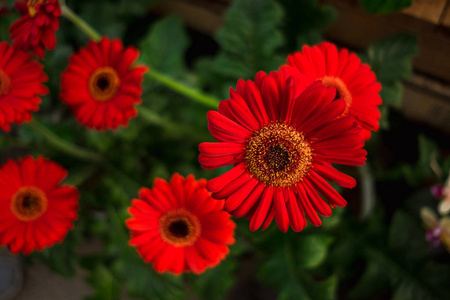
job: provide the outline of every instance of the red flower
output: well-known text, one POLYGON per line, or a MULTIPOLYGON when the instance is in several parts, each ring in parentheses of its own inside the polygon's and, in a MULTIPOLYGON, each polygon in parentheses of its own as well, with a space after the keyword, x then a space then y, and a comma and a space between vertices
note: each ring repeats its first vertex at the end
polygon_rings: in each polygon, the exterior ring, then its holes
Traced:
POLYGON ((383 103, 378 93, 381 89, 381 85, 377 82, 375 74, 371 71, 370 66, 362 63, 355 53, 351 53, 346 49, 337 50, 336 46, 328 42, 324 42, 320 44, 312 47, 306 46, 302 47, 302 52, 297 52, 287 57, 288 64, 298 70, 296 73, 303 85, 309 85, 317 80, 321 80, 325 86, 337 88, 337 98, 343 98, 347 106, 345 110, 345 114, 355 117, 358 122, 363 128, 363 135, 365 140, 369 139, 372 131, 377 131, 379 127, 378 121, 380 117, 380 113, 377 106, 383 103))
POLYGON ((44 95, 48 93, 48 90, 42 83, 48 80, 47 76, 43 71, 43 66, 36 61, 31 59, 31 55, 18 50, 4 42, 0 42, 0 127, 6 131, 10 131, 10 123, 14 123, 21 124, 22 122, 31 120, 31 111, 37 111, 41 102, 39 95, 44 95))
POLYGON ((69 66, 62 75, 61 86, 61 99, 72 108, 79 122, 83 124, 90 129, 105 130, 106 128, 117 129, 120 124, 127 126, 130 118, 134 117, 138 114, 135 105, 141 103, 140 96, 142 92, 141 84, 143 80, 143 74, 149 69, 145 66, 133 66, 139 55, 139 51, 132 47, 128 47, 124 50, 121 41, 117 39, 111 40, 105 37, 99 42, 90 41, 86 48, 71 56, 69 66))
POLYGON ((352 117, 341 116, 346 107, 344 99, 335 100, 336 89, 324 87, 319 80, 304 90, 297 78, 283 69, 279 72, 273 72, 267 75, 263 72, 257 73, 255 81, 238 80, 236 91, 230 89, 230 98, 220 103, 218 111, 211 111, 207 113, 209 131, 220 142, 216 143, 201 143, 199 160, 203 168, 212 169, 228 165, 235 165, 230 171, 208 182, 207 188, 215 199, 225 199, 225 209, 235 217, 241 217, 245 215, 250 218, 250 230, 257 230, 261 225, 264 230, 275 218, 279 228, 286 233, 290 224, 294 231, 301 231, 306 224, 305 213, 312 224, 316 226, 322 225, 317 213, 323 216, 330 216, 332 212, 330 206, 345 206, 346 202, 331 186, 325 179, 335 182, 343 187, 352 188, 356 183, 354 179, 336 170, 331 164, 359 165, 364 164, 366 151, 362 149, 364 141, 361 135, 361 129, 352 117))
POLYGON ((206 179, 196 180, 192 174, 185 178, 178 174, 173 174, 170 184, 165 179, 155 179, 153 190, 143 187, 139 192, 140 199, 133 199, 132 206, 128 209, 133 218, 127 219, 126 224, 131 231, 130 245, 136 246, 139 253, 146 262, 153 262, 154 269, 158 272, 166 271, 178 274, 184 271, 192 271, 197 274, 202 273, 206 268, 216 266, 229 252, 228 245, 234 243, 233 237, 235 225, 227 212, 223 211, 223 202, 212 199, 210 193, 205 189, 206 179))
POLYGON ((15 5, 16 9, 20 12, 21 18, 12 24, 10 28, 10 39, 13 40, 13 45, 17 48, 25 51, 32 50, 38 58, 43 58, 45 53, 45 48, 52 50, 56 47, 56 39, 55 32, 59 27, 59 21, 58 17, 62 14, 58 0, 27 0, 29 1, 16 2, 15 5))
POLYGON ((73 223, 77 216, 78 201, 79 195, 75 187, 68 185, 59 185, 67 175, 67 171, 58 164, 45 158, 39 157, 35 160, 32 156, 28 156, 17 163, 10 158, 0 169, 0 220, 0 244, 8 246, 12 253, 22 252, 27 255, 34 250, 41 250, 63 240, 69 229, 73 228, 73 223))

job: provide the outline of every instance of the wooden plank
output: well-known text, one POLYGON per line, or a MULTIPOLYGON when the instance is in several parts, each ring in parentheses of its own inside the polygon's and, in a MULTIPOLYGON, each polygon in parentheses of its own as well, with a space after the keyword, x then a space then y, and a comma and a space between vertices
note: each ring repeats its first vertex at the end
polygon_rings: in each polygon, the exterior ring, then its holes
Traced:
POLYGON ((414 0, 413 5, 406 9, 402 10, 402 13, 407 14, 426 21, 430 22, 434 24, 439 24, 441 21, 441 17, 444 12, 445 7, 446 9, 446 4, 449 0, 414 0))
POLYGON ((441 84, 428 78, 417 75, 404 83, 404 95, 402 103, 402 112, 405 117, 424 123, 433 127, 441 129, 444 132, 450 134, 450 87, 441 84))
POLYGON ((419 53, 414 60, 414 67, 417 71, 445 81, 450 84, 450 29, 437 26, 429 22, 399 12, 385 15, 372 15, 363 10, 360 6, 346 0, 323 0, 322 3, 329 4, 335 7, 339 14, 339 18, 325 32, 326 38, 351 48, 360 49, 364 49, 370 45, 373 41, 380 39, 402 32, 408 31, 416 34, 419 38, 419 53))
POLYGON ((174 13, 180 15, 185 23, 190 27, 202 33, 209 35, 214 35, 219 28, 223 25, 223 20, 222 16, 225 12, 229 4, 225 2, 230 0, 215 1, 199 0, 194 1, 172 0, 161 0, 156 3, 152 9, 156 13, 165 15, 174 13))

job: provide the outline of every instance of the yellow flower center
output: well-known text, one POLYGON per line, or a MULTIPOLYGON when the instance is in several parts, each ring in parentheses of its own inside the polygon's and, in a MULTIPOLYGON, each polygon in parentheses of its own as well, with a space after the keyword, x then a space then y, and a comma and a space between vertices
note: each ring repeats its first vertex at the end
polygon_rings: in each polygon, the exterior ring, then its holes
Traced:
POLYGON ((34 17, 36 14, 36 6, 41 3, 46 2, 45 0, 28 0, 27 4, 28 8, 29 15, 32 17, 34 17))
POLYGON ((11 82, 9 77, 1 68, 0 71, 0 96, 8 94, 11 87, 11 82))
POLYGON ((331 76, 323 76, 325 77, 321 78, 323 85, 328 87, 332 87, 336 88, 336 95, 335 99, 343 98, 347 106, 345 112, 344 110, 344 114, 348 112, 348 108, 351 106, 352 102, 352 96, 346 85, 340 78, 331 76))
POLYGON ((32 221, 37 219, 43 215, 47 209, 48 205, 48 201, 46 196, 44 192, 40 189, 36 187, 32 186, 24 186, 19 189, 13 196, 11 200, 11 206, 10 208, 12 212, 19 220, 24 221, 32 221))
POLYGON ((113 68, 109 67, 101 67, 93 72, 90 77, 88 85, 90 93, 95 100, 103 102, 111 99, 116 94, 120 84, 120 80, 116 72, 113 68))
POLYGON ((201 231, 201 226, 198 218, 186 209, 184 208, 180 208, 168 212, 160 217, 159 224, 159 229, 162 239, 166 242, 175 246, 180 247, 184 247, 193 245, 199 236, 201 231))
POLYGON ((305 139, 302 133, 298 132, 294 127, 280 123, 272 123, 255 132, 251 138, 247 141, 245 159, 248 170, 257 179, 267 185, 281 187, 290 187, 301 181, 309 169, 312 162, 313 152, 309 144, 305 139))

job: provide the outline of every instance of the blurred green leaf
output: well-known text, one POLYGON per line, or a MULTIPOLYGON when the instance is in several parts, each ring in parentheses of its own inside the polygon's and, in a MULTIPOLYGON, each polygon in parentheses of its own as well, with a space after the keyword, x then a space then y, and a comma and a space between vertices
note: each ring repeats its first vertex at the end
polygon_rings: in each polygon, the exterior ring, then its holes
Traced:
POLYGON ((235 280, 235 274, 236 265, 235 258, 231 257, 227 257, 226 259, 222 261, 216 266, 207 270, 199 276, 195 275, 190 276, 196 295, 200 295, 201 299, 216 300, 224 299, 226 291, 231 287, 235 280))
POLYGON ((369 299, 374 296, 378 295, 382 292, 389 288, 390 284, 389 277, 387 273, 386 275, 387 270, 380 265, 373 262, 369 262, 363 274, 360 278, 358 282, 352 289, 349 294, 350 299, 369 299))
POLYGON ((282 11, 279 5, 272 0, 239 0, 234 2, 227 12, 225 19, 225 24, 218 33, 217 40, 221 48, 220 52, 212 59, 204 59, 198 62, 198 69, 200 72, 200 85, 211 88, 211 91, 222 97, 226 97, 229 86, 235 86, 236 82, 239 78, 246 79, 253 79, 256 73, 262 70, 267 72, 277 69, 284 59, 282 56, 276 55, 276 50, 282 46, 283 40, 278 28, 280 27, 282 20, 282 11))
POLYGON ((94 295, 87 297, 87 300, 97 300, 112 299, 110 300, 120 299, 120 285, 116 282, 112 274, 108 269, 101 265, 97 265, 95 269, 89 273, 89 275, 85 280, 93 287, 94 291, 94 295))
MULTIPOLYGON (((9 33, 9 29, 12 23, 19 19, 20 17, 21 16, 17 13, 8 13, 8 14, 0 16, 0 21, 1 19, 0 26, 0 41, 9 41, 10 34, 9 33)), ((12 10, 15 11, 15 10, 16 9, 12 10)))
POLYGON ((402 211, 397 211, 394 216, 390 227, 389 238, 389 243, 392 248, 403 252, 406 259, 415 260, 422 259, 429 255, 429 246, 424 237, 424 230, 420 224, 421 222, 418 218, 414 219, 406 213, 402 211))
POLYGON ((384 100, 384 104, 387 104, 393 107, 400 108, 401 108, 402 103, 403 91, 403 85, 399 82, 401 81, 396 81, 392 83, 386 83, 382 85, 382 89, 380 93, 381 98, 384 100))
POLYGON ((415 165, 406 164, 402 166, 402 171, 405 178, 411 186, 417 185, 426 177, 433 174, 430 164, 433 154, 437 153, 438 150, 436 142, 429 138, 424 135, 419 135, 418 142, 419 154, 419 158, 415 165))
POLYGON ((376 0, 378 1, 370 0, 359 0, 361 5, 362 5, 365 10, 371 13, 382 13, 386 14, 411 6, 413 0, 376 0))
POLYGON ((267 261, 263 262, 260 271, 261 280, 279 289, 280 293, 278 299, 287 300, 293 299, 316 300, 330 300, 335 299, 337 286, 337 277, 331 276, 323 280, 317 280, 312 277, 310 273, 306 272, 307 268, 317 267, 322 262, 326 255, 327 250, 324 249, 331 243, 330 237, 306 236, 309 238, 303 238, 303 242, 293 241, 285 237, 283 247, 279 247, 278 251, 270 256, 267 261), (320 252, 317 254, 313 253, 316 251, 320 252))
POLYGON ((300 50, 303 44, 313 44, 318 43, 322 40, 321 31, 332 23, 337 17, 336 11, 332 6, 326 5, 319 5, 317 0, 305 0, 301 1, 293 0, 279 0, 284 9, 285 15, 283 19, 284 26, 283 27, 284 34, 286 38, 286 45, 289 52, 300 50))
POLYGON ((387 116, 389 112, 386 106, 390 106, 400 108, 403 96, 403 88, 401 80, 408 78, 412 75, 412 60, 419 50, 417 45, 418 41, 416 36, 408 33, 401 33, 376 42, 371 44, 366 53, 361 55, 361 59, 370 65, 382 87, 380 94, 384 103, 380 108, 382 115, 380 122, 380 128, 388 129, 389 125, 387 116))
POLYGON ((140 60, 151 67, 166 74, 178 74, 185 70, 185 52, 189 44, 188 38, 180 17, 176 16, 171 16, 159 21, 153 25, 148 33, 143 39, 140 44, 141 55, 140 60))
POLYGON ((405 79, 412 75, 412 58, 418 53, 417 38, 416 36, 408 33, 402 33, 373 43, 367 50, 367 55, 361 57, 369 63, 376 74, 378 79, 382 84, 387 83, 392 83, 398 80, 405 79))
POLYGON ((321 264, 325 259, 327 255, 329 247, 333 240, 332 236, 322 235, 307 235, 298 239, 297 246, 295 250, 296 254, 297 260, 299 267, 308 269, 310 268, 314 268, 321 264))

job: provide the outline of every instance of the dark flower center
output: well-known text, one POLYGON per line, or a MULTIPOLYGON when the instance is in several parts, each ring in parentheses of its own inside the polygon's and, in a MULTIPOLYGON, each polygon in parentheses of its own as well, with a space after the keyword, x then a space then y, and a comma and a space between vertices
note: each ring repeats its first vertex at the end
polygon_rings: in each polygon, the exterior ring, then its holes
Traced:
POLYGON ((185 220, 176 220, 170 224, 168 229, 172 235, 178 238, 184 238, 188 235, 190 230, 189 229, 188 225, 185 220))
POLYGON ((290 161, 290 157, 288 152, 283 146, 279 145, 274 145, 269 148, 266 158, 266 162, 269 168, 275 170, 279 171, 284 169, 289 163, 290 161))
POLYGON ((120 84, 120 80, 116 72, 113 68, 109 67, 102 67, 99 68, 91 74, 88 85, 91 96, 97 101, 101 101, 100 102, 109 100, 114 97, 118 90, 120 84))
POLYGON ((26 186, 20 188, 13 196, 11 200, 11 210, 17 218, 23 221, 31 221, 36 219, 40 217, 47 210, 48 202, 45 193, 40 189, 36 187, 30 186, 26 186))
POLYGON ((179 247, 183 247, 193 245, 199 236, 201 231, 201 225, 197 217, 185 208, 182 208, 169 211, 160 217, 159 222, 159 229, 161 237, 164 241, 172 245, 179 247))
POLYGON ((303 180, 303 178, 307 173, 312 163, 313 152, 309 142, 306 141, 304 135, 291 126, 281 123, 272 123, 256 131, 248 141, 246 146, 245 161, 249 172, 257 179, 267 185, 281 187, 289 187, 294 185, 303 180))
POLYGON ((97 81, 97 86, 100 90, 105 91, 110 86, 110 82, 108 78, 106 77, 100 77, 97 81))

